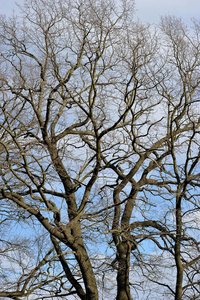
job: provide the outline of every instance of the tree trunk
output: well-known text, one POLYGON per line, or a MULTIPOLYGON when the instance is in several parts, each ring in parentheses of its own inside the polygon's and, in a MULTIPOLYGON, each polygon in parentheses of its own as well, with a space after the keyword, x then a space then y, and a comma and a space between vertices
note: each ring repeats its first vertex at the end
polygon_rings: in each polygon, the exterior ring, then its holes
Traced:
POLYGON ((182 289, 183 273, 183 268, 182 266, 178 267, 177 265, 177 272, 176 287, 175 300, 181 300, 182 298, 182 289))
POLYGON ((81 269, 81 273, 83 277, 85 287, 86 291, 86 298, 83 300, 98 300, 98 291, 96 283, 96 281, 91 263, 85 248, 83 244, 80 246, 75 254, 77 260, 80 268, 81 269))
POLYGON ((181 244, 182 228, 182 224, 181 205, 181 197, 179 196, 180 192, 179 190, 176 202, 176 232, 175 251, 175 259, 177 271, 176 286, 175 300, 181 300, 182 298, 182 293, 183 275, 183 267, 181 259, 181 244))
POLYGON ((117 256, 118 261, 118 265, 117 284, 118 288, 117 289, 117 295, 116 300, 130 300, 132 299, 130 293, 129 280, 129 276, 130 258, 131 246, 129 242, 125 241, 123 242, 122 242, 117 246, 118 254, 118 258, 117 256))

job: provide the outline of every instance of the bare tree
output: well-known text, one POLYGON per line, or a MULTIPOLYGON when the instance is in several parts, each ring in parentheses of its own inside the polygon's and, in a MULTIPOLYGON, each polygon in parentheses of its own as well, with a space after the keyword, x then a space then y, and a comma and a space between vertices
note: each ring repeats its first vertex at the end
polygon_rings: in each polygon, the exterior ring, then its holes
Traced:
MULTIPOLYGON (((165 115, 163 129, 166 133, 166 142, 164 146, 155 148, 153 153, 155 156, 144 171, 141 177, 142 181, 146 176, 146 184, 143 188, 146 200, 151 207, 150 214, 146 215, 142 212, 147 221, 132 223, 133 228, 143 227, 145 238, 151 239, 161 251, 149 257, 149 252, 141 263, 145 277, 167 289, 166 298, 179 299, 195 299, 199 297, 199 273, 198 269, 199 253, 199 238, 198 234, 199 228, 199 206, 198 202, 199 196, 199 120, 199 57, 199 25, 197 21, 193 22, 194 28, 193 34, 179 19, 173 17, 163 18, 161 24, 163 44, 162 55, 165 65, 156 76, 157 80, 156 88, 158 95, 162 97, 162 105, 165 105, 165 115), (174 270, 170 276, 175 280, 166 279, 165 273, 168 267, 174 270), (156 235, 154 228, 158 230, 159 239, 156 235), (155 212, 157 217, 160 222, 155 221, 155 212), (159 263, 155 256, 160 256, 159 263)), ((161 293, 164 296, 162 288, 161 293)))
POLYGON ((10 228, 8 233, 3 226, 2 251, 8 253, 2 261, 17 271, 9 270, 10 277, 1 276, 3 285, 0 296, 17 299, 27 296, 60 298, 70 296, 81 299, 99 299, 113 284, 116 288, 114 297, 118 300, 128 300, 140 293, 144 278, 168 291, 175 299, 194 299, 199 292, 198 265, 199 253, 198 222, 195 218, 198 212, 199 164, 199 127, 200 123, 198 110, 199 80, 199 24, 195 21, 193 33, 189 32, 180 21, 174 18, 163 19, 160 32, 156 32, 151 28, 133 20, 133 11, 130 3, 124 1, 117 5, 111 1, 62 1, 26 0, 22 9, 22 18, 1 19, 1 56, 0 60, 1 122, 0 133, 1 169, 0 192, 2 223, 10 228), (170 282, 160 279, 153 258, 150 245, 154 245, 160 260, 160 266, 166 271, 165 256, 170 257, 171 265, 175 264, 175 279, 170 282), (107 284, 108 274, 116 274, 116 282, 107 284), (16 227, 21 228, 15 243, 9 236, 17 231, 16 227), (137 274, 141 269, 142 279, 137 274))

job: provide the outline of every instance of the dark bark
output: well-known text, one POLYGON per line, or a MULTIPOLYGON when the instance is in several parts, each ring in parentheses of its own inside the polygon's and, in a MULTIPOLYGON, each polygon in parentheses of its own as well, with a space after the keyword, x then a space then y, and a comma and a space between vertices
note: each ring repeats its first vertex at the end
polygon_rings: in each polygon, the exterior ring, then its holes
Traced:
POLYGON ((83 242, 81 225, 79 221, 78 212, 75 195, 73 189, 73 185, 69 176, 58 154, 55 144, 51 143, 49 139, 44 134, 44 139, 48 147, 50 155, 51 155, 52 161, 59 176, 63 184, 66 194, 66 198, 68 209, 68 215, 70 223, 69 225, 71 229, 69 235, 73 237, 71 243, 68 238, 68 234, 66 234, 66 243, 73 251, 79 265, 85 286, 86 294, 84 295, 78 286, 78 291, 76 283, 74 287, 75 287, 79 295, 82 300, 98 300, 98 293, 95 276, 93 270, 90 260, 83 242))
POLYGON ((75 254, 77 260, 80 267, 82 276, 84 281, 86 292, 86 298, 83 299, 86 300, 98 300, 98 292, 97 288, 96 281, 94 274, 89 257, 83 244, 81 246, 80 244, 75 254))
POLYGON ((181 205, 181 197, 177 197, 176 214, 176 232, 175 251, 175 259, 177 270, 176 283, 175 300, 181 300, 182 298, 182 294, 183 276, 183 267, 181 259, 181 244, 182 226, 181 205))
POLYGON ((117 295, 116 300, 131 300, 129 281, 130 262, 131 244, 130 242, 126 241, 120 243, 117 248, 118 252, 117 256, 118 264, 117 286, 117 295))

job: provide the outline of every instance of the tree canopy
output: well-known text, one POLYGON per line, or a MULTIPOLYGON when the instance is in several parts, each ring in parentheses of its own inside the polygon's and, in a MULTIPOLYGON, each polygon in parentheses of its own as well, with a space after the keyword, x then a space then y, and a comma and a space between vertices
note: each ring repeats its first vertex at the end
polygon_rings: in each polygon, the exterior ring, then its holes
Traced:
POLYGON ((15 299, 81 299, 85 300, 110 299, 124 300, 137 299, 198 299, 200 292, 199 258, 200 228, 199 202, 200 186, 200 116, 199 96, 200 88, 200 22, 193 19, 193 27, 189 28, 177 17, 163 17, 158 27, 143 24, 135 20, 132 1, 92 0, 67 1, 63 0, 26 0, 21 8, 21 15, 10 18, 1 15, 0 30, 0 231, 0 297, 15 299))

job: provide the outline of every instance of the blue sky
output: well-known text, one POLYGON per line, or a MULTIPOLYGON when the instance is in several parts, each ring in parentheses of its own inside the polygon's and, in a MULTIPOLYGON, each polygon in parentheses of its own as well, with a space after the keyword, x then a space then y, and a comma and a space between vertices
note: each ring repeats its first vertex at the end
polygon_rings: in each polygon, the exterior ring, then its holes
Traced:
POLYGON ((179 17, 183 18, 184 21, 188 23, 190 22, 191 18, 195 17, 196 18, 200 18, 200 0, 167 0, 163 1, 159 0, 136 0, 135 4, 136 14, 140 19, 144 21, 158 23, 160 19, 161 16, 166 15, 175 15, 179 17))
MULTIPOLYGON (((159 23, 160 16, 167 15, 176 15, 183 18, 185 22, 189 23, 192 17, 199 18, 200 14, 200 0, 167 0, 163 1, 159 0, 136 0, 135 2, 136 16, 145 22, 150 22, 159 23)), ((23 3, 23 0, 0 0, 0 13, 3 14, 8 14, 6 15, 12 14, 13 9, 17 10, 16 9, 15 2, 23 3)))

